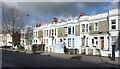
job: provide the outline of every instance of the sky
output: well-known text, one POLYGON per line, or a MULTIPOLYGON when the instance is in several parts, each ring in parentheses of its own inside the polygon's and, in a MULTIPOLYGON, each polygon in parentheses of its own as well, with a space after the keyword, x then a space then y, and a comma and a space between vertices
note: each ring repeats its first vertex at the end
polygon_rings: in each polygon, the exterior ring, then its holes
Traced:
POLYGON ((51 23, 53 18, 55 17, 59 19, 65 19, 71 17, 76 17, 77 15, 77 18, 80 14, 80 12, 82 12, 86 14, 87 15, 93 15, 106 12, 111 9, 117 8, 118 6, 118 2, 2 2, 2 9, 5 9, 7 7, 13 7, 18 8, 21 12, 25 12, 27 16, 27 14, 31 15, 28 17, 28 23, 30 24, 27 24, 33 26, 37 23, 46 24, 51 23), (7 6, 4 6, 5 5, 7 6))

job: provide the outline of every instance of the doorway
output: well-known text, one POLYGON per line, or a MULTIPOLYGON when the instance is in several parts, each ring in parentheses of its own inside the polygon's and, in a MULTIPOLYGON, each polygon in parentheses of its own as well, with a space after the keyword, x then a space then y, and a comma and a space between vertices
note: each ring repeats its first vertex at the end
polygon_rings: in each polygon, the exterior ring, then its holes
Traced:
POLYGON ((104 47, 104 37, 100 37, 101 39, 101 48, 103 51, 104 47))

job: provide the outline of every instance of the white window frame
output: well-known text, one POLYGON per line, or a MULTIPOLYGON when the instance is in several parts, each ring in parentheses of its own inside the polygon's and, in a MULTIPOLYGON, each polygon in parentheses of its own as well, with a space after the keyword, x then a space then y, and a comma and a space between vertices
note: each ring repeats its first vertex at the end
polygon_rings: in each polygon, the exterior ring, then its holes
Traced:
POLYGON ((54 36, 54 29, 51 29, 51 36, 54 36), (53 33, 53 34, 52 35, 52 33, 53 33))
POLYGON ((72 45, 74 48, 75 44, 75 40, 76 39, 72 38, 72 45))
POLYGON ((36 32, 36 38, 37 36, 37 30, 36 32))
POLYGON ((67 34, 67 27, 64 27, 65 30, 64 33, 67 34))
POLYGON ((46 30, 44 30, 44 36, 46 36, 46 30))
POLYGON ((70 34, 72 33, 71 28, 71 26, 68 26, 68 34, 70 34), (69 28, 70 28, 70 29, 69 30, 69 28), (70 30, 70 33, 69 32, 70 30))
POLYGON ((68 47, 71 47, 71 38, 68 38, 68 47))
POLYGON ((55 37, 56 35, 56 33, 57 29, 55 27, 54 32, 55 37))
POLYGON ((76 27, 72 26, 72 34, 75 34, 75 28, 76 27))
POLYGON ((35 41, 37 45, 38 41, 38 40, 36 39, 35 41))
POLYGON ((86 26, 86 32, 89 32, 89 28, 87 27, 89 27, 87 23, 86 26))
POLYGON ((84 33, 85 31, 85 24, 81 24, 81 29, 82 27, 81 32, 84 33))
POLYGON ((46 43, 48 44, 48 39, 46 39, 46 43))
POLYGON ((99 23, 98 22, 94 22, 94 31, 98 31, 98 25, 99 23), (97 23, 97 27, 96 25, 97 23))
POLYGON ((48 37, 48 30, 46 30, 47 33, 46 33, 48 37))
POLYGON ((117 28, 116 23, 116 19, 112 19, 111 22, 111 30, 116 30, 117 28), (112 21, 115 20, 115 24, 112 24, 112 21), (112 28, 112 26, 115 26, 115 29, 112 28))

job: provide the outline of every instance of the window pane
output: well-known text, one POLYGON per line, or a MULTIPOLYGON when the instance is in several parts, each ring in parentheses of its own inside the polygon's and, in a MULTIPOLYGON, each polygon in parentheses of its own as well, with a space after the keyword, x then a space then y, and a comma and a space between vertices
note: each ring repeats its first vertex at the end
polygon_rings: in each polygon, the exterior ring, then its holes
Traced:
POLYGON ((86 45, 88 45, 88 37, 86 40, 86 45))
POLYGON ((55 36, 56 34, 56 28, 55 30, 55 36))
POLYGON ((48 35, 48 29, 47 31, 47 37, 48 35))
POLYGON ((95 26, 94 30, 97 31, 98 31, 98 23, 94 23, 96 24, 93 26, 95 26))
POLYGON ((95 22, 95 26, 98 26, 97 22, 96 24, 95 22))
POLYGON ((73 27, 73 35, 74 33, 74 25, 73 27))
POLYGON ((85 26, 86 25, 82 24, 82 28, 85 28, 85 26))
POLYGON ((116 20, 111 20, 111 24, 116 24, 116 20))
POLYGON ((54 30, 52 28, 52 35, 54 35, 54 30))
POLYGON ((112 29, 116 29, 116 25, 112 25, 112 27, 111 25, 112 29))
POLYGON ((82 24, 82 32, 85 32, 85 24, 82 24))
POLYGON ((86 24, 86 28, 88 28, 88 24, 86 24))
POLYGON ((73 48, 74 46, 74 41, 75 43, 74 39, 74 37, 72 41, 73 41, 73 48))
POLYGON ((67 34, 67 27, 65 27, 65 34, 67 34))
POLYGON ((69 37, 68 42, 68 47, 71 47, 71 39, 69 37))
POLYGON ((68 34, 71 34, 71 27, 68 27, 68 34))

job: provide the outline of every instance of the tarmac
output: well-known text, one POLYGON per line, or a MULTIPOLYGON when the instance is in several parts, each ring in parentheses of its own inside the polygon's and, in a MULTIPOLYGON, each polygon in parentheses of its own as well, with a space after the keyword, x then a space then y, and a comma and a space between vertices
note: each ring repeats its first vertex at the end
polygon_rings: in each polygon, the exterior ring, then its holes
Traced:
MULTIPOLYGON (((98 63, 102 63, 109 64, 116 65, 120 66, 120 56, 119 58, 115 58, 115 61, 111 60, 112 59, 108 57, 98 56, 89 55, 81 54, 77 54, 79 55, 75 54, 76 55, 71 54, 58 53, 48 52, 44 52, 40 53, 40 52, 36 54, 39 54, 45 56, 51 56, 56 58, 67 59, 72 59, 84 61, 89 62, 98 63)), ((33 52, 31 51, 18 50, 4 49, 2 50, 5 50, 17 52, 21 52, 29 54, 33 54, 33 52)))

